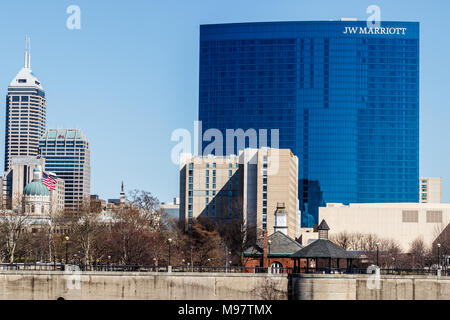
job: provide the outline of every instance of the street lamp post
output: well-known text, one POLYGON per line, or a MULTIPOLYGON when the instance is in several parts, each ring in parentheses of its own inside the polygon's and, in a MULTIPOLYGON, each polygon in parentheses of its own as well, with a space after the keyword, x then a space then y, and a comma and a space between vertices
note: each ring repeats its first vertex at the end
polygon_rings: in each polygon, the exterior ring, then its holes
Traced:
POLYGON ((376 258, 377 266, 379 266, 379 249, 380 243, 378 242, 376 243, 377 249, 377 254, 376 258))
POLYGON ((439 242, 437 245, 437 269, 440 269, 440 249, 441 245, 439 242))
POLYGON ((192 243, 190 243, 190 260, 191 270, 193 273, 193 264, 194 266, 193 261, 193 252, 192 243))
POLYGON ((171 244, 172 240, 170 237, 168 240, 168 264, 170 267, 171 263, 170 264, 171 257, 171 244))
POLYGON ((66 243, 65 244, 65 264, 68 264, 68 244, 69 238, 67 235, 65 238, 66 243))

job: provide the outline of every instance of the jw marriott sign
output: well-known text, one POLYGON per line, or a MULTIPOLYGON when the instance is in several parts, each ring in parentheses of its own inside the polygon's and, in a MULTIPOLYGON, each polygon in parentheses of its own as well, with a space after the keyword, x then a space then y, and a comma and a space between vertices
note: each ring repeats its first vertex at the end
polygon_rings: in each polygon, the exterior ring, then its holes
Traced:
POLYGON ((405 35, 407 28, 401 27, 345 27, 343 34, 376 34, 383 35, 381 34, 388 35, 405 35))

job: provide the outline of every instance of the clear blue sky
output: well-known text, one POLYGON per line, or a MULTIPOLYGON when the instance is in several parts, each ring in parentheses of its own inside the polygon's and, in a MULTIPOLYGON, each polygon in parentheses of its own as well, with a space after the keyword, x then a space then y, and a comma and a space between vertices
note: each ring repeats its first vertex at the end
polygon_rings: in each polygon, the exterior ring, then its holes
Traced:
MULTIPOLYGON (((175 143, 170 141, 171 132, 178 127, 193 130, 193 121, 198 118, 198 69, 199 25, 213 23, 300 20, 324 20, 353 17, 363 20, 367 19, 366 8, 372 4, 380 6, 382 20, 419 21, 421 25, 420 174, 424 176, 441 176, 444 180, 443 201, 450 202, 450 148, 446 145, 450 138, 449 122, 450 80, 450 35, 450 1, 372 1, 239 0, 148 0, 108 1, 103 0, 41 1, 1 1, 0 12, 1 47, 0 52, 0 88, 5 96, 7 87, 23 64, 24 41, 25 35, 31 35, 32 69, 44 86, 48 99, 47 128, 78 128, 84 131, 91 143, 91 192, 103 198, 117 198, 122 179, 127 190, 140 189, 150 191, 162 201, 169 201, 179 193, 178 167, 170 161, 170 152, 175 143), (66 9, 71 3, 81 7, 81 30, 67 30, 66 25, 66 9)), ((4 101, 0 123, 0 137, 4 136, 4 101)), ((0 153, 3 160, 4 139, 0 138, 0 153)))

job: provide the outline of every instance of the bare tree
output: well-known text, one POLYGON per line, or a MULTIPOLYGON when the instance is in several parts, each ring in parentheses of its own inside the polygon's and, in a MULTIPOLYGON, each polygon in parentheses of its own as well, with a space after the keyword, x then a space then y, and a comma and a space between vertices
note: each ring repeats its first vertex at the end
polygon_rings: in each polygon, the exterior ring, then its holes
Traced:
POLYGON ((378 263, 384 267, 389 268, 393 267, 401 262, 401 257, 402 251, 400 245, 392 239, 383 239, 374 234, 352 233, 342 232, 338 234, 330 236, 330 240, 347 250, 359 251, 363 251, 365 254, 369 263, 376 263, 376 256, 378 251, 378 263))
POLYGON ((149 192, 140 190, 131 191, 127 200, 129 207, 133 210, 137 210, 141 218, 145 220, 147 225, 151 228, 155 230, 160 227, 163 211, 159 207, 159 200, 155 197, 149 192))
POLYGON ((426 263, 428 259, 430 254, 430 250, 427 248, 422 236, 420 236, 412 242, 410 246, 409 253, 411 256, 412 260, 411 264, 412 268, 423 268, 428 264, 426 263))
POLYGON ((258 229, 256 223, 252 220, 246 217, 243 211, 242 199, 238 197, 232 204, 232 211, 234 214, 228 222, 218 224, 217 227, 225 245, 232 253, 232 255, 238 256, 240 265, 245 265, 244 251, 249 247, 257 243, 258 239, 258 234, 262 239, 262 231, 258 229))
POLYGON ((5 208, 0 208, 0 236, 1 248, 3 248, 2 259, 8 259, 9 263, 14 263, 15 259, 15 255, 18 245, 23 238, 23 235, 27 226, 27 218, 23 211, 23 198, 16 196, 15 199, 19 205, 13 210, 9 210, 5 208))
POLYGON ((89 199, 85 199, 83 203, 76 208, 73 212, 66 213, 64 217, 65 222, 69 227, 72 233, 71 240, 72 244, 82 256, 80 257, 85 264, 90 264, 96 260, 92 259, 95 255, 94 251, 96 238, 101 228, 101 224, 99 220, 99 213, 91 210, 91 204, 89 199))
POLYGON ((345 232, 340 232, 339 234, 333 235, 330 238, 331 242, 332 241, 344 249, 347 250, 349 249, 351 245, 352 235, 344 231, 345 232))
POLYGON ((265 278, 262 284, 256 287, 254 290, 257 296, 264 300, 280 300, 285 299, 287 298, 287 294, 285 290, 283 290, 280 286, 280 281, 275 281, 277 280, 265 278))

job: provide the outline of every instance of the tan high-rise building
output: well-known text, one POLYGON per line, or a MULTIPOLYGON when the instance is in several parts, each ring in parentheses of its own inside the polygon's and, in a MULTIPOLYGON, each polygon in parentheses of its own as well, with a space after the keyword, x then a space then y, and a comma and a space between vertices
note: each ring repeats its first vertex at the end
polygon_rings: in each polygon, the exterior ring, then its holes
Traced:
POLYGON ((419 178, 419 203, 442 203, 442 178, 419 178))
POLYGON ((261 148, 240 150, 239 155, 233 155, 222 157, 210 155, 206 156, 193 156, 189 154, 181 154, 180 165, 180 223, 187 230, 191 220, 200 217, 207 217, 219 222, 229 222, 240 217, 246 222, 248 228, 255 231, 267 230, 269 234, 274 231, 275 223, 275 212, 279 206, 283 206, 286 213, 285 219, 278 219, 278 227, 284 228, 290 237, 296 237, 300 224, 300 219, 297 202, 298 182, 298 158, 288 149, 261 148), (286 226, 279 226, 283 222, 286 226))

